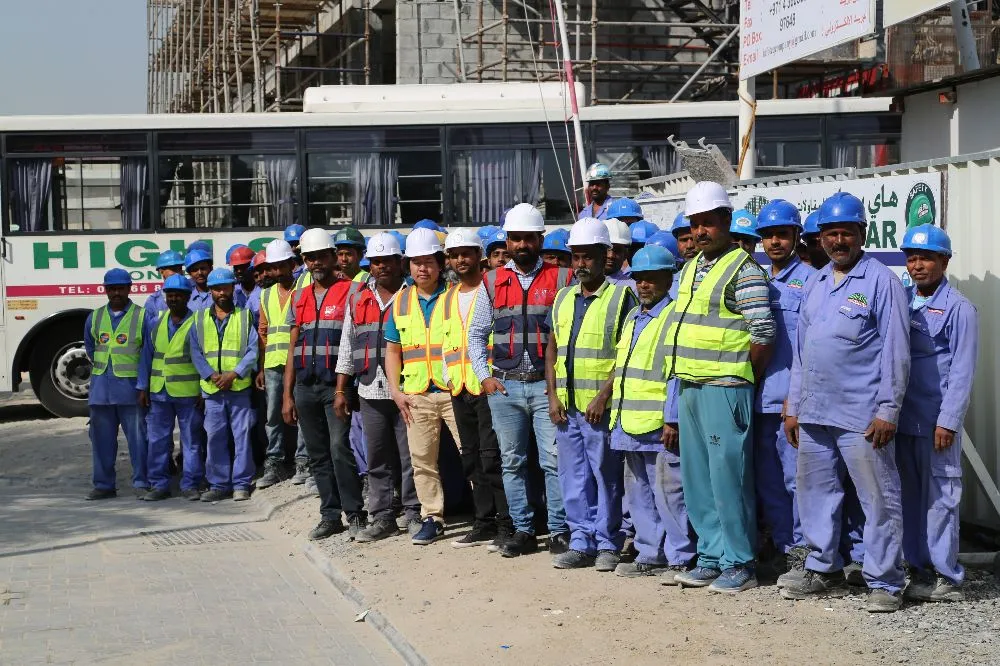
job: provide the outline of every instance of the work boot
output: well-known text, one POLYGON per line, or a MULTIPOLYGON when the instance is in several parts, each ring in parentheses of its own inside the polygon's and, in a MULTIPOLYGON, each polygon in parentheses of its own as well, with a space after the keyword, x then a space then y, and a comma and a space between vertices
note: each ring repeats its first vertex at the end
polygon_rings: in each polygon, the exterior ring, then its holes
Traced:
POLYGON ((777 586, 779 589, 785 587, 790 584, 801 582, 805 575, 805 562, 810 550, 804 546, 795 546, 785 556, 786 565, 788 566, 788 571, 780 575, 777 579, 777 586))
POLYGON ((614 571, 615 575, 623 577, 652 577, 661 576, 667 573, 668 567, 666 564, 653 564, 638 562, 625 562, 617 565, 614 571))
POLYGON ((142 500, 146 494, 150 491, 150 488, 145 486, 141 487, 133 487, 133 493, 137 500, 142 500))
POLYGON ((335 534, 343 532, 346 528, 338 517, 337 521, 322 519, 314 529, 309 533, 308 538, 311 540, 320 540, 325 539, 335 534))
POLYGON ((965 597, 960 585, 956 585, 940 574, 929 574, 923 571, 921 576, 912 578, 904 593, 906 599, 928 602, 947 602, 964 601, 965 597))
POLYGON ((506 558, 513 558, 521 555, 535 553, 538 549, 538 544, 535 535, 529 534, 525 532, 517 531, 500 546, 499 551, 502 556, 506 558))
POLYGON ((251 495, 249 489, 235 489, 233 492, 233 500, 238 502, 239 501, 245 501, 249 500, 251 495))
POLYGON ((355 537, 356 542, 361 543, 373 542, 388 538, 399 534, 399 528, 395 522, 389 519, 381 519, 373 522, 355 537))
POLYGON ((108 499, 117 497, 117 493, 115 489, 100 489, 94 488, 86 495, 85 500, 91 501, 108 499))
POLYGON ((232 492, 224 490, 213 490, 211 489, 201 494, 200 501, 205 502, 214 502, 224 500, 231 496, 232 492))
POLYGON ((404 528, 411 537, 417 534, 423 526, 423 523, 418 516, 405 517, 404 528))
POLYGON ((570 549, 565 552, 552 557, 552 566, 558 569, 566 569, 585 568, 593 566, 595 562, 595 557, 574 549, 570 549))
POLYGON ((867 587, 867 584, 863 576, 863 564, 859 562, 851 562, 844 567, 843 572, 848 585, 859 587, 867 587))
POLYGON ((366 527, 367 519, 367 515, 363 512, 350 514, 348 516, 349 527, 348 528, 349 536, 352 540, 357 538, 366 527))
POLYGON ((557 555, 566 553, 570 548, 570 536, 568 532, 559 532, 550 535, 548 539, 548 549, 551 555, 557 555))
POLYGON ((169 490, 159 489, 152 489, 144 495, 143 500, 149 502, 160 501, 169 499, 171 495, 169 490))
POLYGON ((621 556, 618 550, 600 550, 595 560, 595 569, 599 572, 613 572, 621 561, 621 556))
POLYGON ((307 461, 297 459, 295 463, 295 472, 291 479, 292 485, 301 485, 307 482, 311 475, 309 470, 309 466, 307 461))
POLYGON ((256 481, 256 488, 259 490, 272 486, 283 480, 282 476, 283 464, 281 460, 272 458, 266 458, 264 466, 264 471, 260 478, 256 481))
POLYGON ((509 521, 500 521, 498 524, 497 536, 486 548, 487 552, 499 552, 504 543, 512 537, 514 533, 513 528, 509 521))
POLYGON ((476 521, 469 532, 460 539, 452 542, 452 547, 457 548, 468 548, 482 545, 493 540, 497 535, 497 530, 492 525, 476 521))
POLYGON ((193 488, 188 488, 190 489, 182 490, 181 495, 183 498, 189 501, 200 501, 201 492, 197 489, 193 488))
POLYGON ((813 571, 807 569, 801 581, 789 584, 781 590, 781 596, 786 599, 800 600, 812 597, 816 598, 827 597, 842 597, 850 593, 845 577, 843 572, 827 573, 813 571))
POLYGON ((873 589, 868 595, 866 603, 866 610, 871 613, 879 613, 894 612, 900 609, 902 604, 902 594, 899 592, 891 593, 883 589, 873 589))

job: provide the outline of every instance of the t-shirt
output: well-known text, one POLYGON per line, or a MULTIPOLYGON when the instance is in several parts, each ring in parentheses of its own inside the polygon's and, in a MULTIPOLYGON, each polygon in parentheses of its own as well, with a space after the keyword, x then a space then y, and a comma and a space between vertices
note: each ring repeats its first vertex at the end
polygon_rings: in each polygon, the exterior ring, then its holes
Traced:
POLYGON ((469 314, 476 297, 477 292, 476 288, 465 292, 461 291, 458 292, 458 302, 460 315, 463 325, 467 323, 469 314))

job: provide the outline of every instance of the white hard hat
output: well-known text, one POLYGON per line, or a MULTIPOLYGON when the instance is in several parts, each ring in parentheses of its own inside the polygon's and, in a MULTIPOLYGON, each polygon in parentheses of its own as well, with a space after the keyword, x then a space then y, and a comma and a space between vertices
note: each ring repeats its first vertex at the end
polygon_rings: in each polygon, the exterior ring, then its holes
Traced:
POLYGON ((530 204, 526 203, 520 203, 509 210, 506 215, 503 226, 504 232, 544 232, 545 228, 543 216, 539 210, 530 204))
POLYGON ((406 257, 413 258, 433 255, 443 250, 436 232, 425 228, 419 228, 414 230, 407 236, 407 242, 406 257))
POLYGON ((604 245, 610 247, 612 244, 608 227, 601 221, 591 217, 586 217, 577 221, 571 228, 567 245, 571 247, 593 245, 604 245))
POLYGON ((394 256, 402 256, 403 253, 398 240, 394 235, 387 232, 381 232, 372 236, 368 244, 366 253, 367 259, 394 256))
POLYGON ((476 230, 471 228, 460 228, 455 230, 446 237, 445 244, 445 249, 448 250, 461 247, 469 247, 483 249, 481 240, 476 230))
POLYGON ((608 230, 611 243, 615 245, 630 245, 632 241, 630 231, 628 224, 616 218, 612 218, 604 221, 604 223, 608 230))
POLYGON ((724 186, 712 181, 702 181, 697 183, 687 192, 684 215, 689 218, 693 215, 707 212, 721 208, 734 209, 724 186))
POLYGON ((266 263, 274 263, 296 258, 295 255, 289 243, 282 239, 276 239, 269 242, 265 248, 265 259, 266 263))
POLYGON ((334 246, 331 235, 326 230, 319 228, 310 228, 302 233, 299 243, 301 252, 306 253, 320 251, 326 249, 334 249, 334 246))

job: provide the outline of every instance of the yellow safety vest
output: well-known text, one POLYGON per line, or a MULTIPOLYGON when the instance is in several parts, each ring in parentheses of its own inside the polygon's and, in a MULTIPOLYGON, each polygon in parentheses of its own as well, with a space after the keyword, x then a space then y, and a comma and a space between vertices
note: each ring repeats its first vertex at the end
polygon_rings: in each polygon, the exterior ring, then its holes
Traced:
POLYGON ((310 285, 313 281, 313 279, 310 271, 306 270, 298 276, 295 282, 294 289, 296 290, 301 289, 310 285))
POLYGON ((295 288, 290 289, 285 305, 281 306, 279 288, 277 284, 264 290, 261 297, 261 308, 264 312, 267 320, 267 339, 264 354, 263 368, 270 368, 283 367, 287 361, 290 342, 290 327, 287 323, 287 315, 292 302, 295 288))
POLYGON ((142 341, 142 330, 141 325, 144 318, 144 309, 130 302, 124 314, 116 327, 111 327, 111 316, 108 306, 103 306, 95 310, 91 320, 91 335, 95 343, 92 374, 102 376, 110 365, 113 376, 124 378, 134 378, 138 376, 138 367, 142 341))
POLYGON ((353 282, 357 282, 361 283, 366 282, 370 274, 367 270, 361 269, 352 279, 353 282))
POLYGON ((576 295, 580 293, 581 288, 578 284, 560 289, 555 298, 552 311, 553 329, 558 351, 555 367, 557 397, 565 407, 585 411, 611 375, 615 366, 616 333, 624 301, 629 289, 625 284, 612 284, 606 281, 596 292, 596 299, 587 309, 575 339, 570 339, 573 324, 576 295), (571 346, 573 351, 573 375, 572 382, 574 397, 573 405, 569 404, 568 370, 566 362, 571 346))
POLYGON ((664 423, 663 410, 667 395, 670 346, 666 343, 667 323, 676 303, 671 302, 651 321, 644 326, 634 346, 632 340, 636 324, 632 315, 640 310, 635 308, 629 315, 618 344, 612 402, 611 429, 615 427, 620 419, 623 431, 632 435, 641 435, 661 429, 664 423))
POLYGON ((440 294, 435 304, 428 327, 418 300, 416 285, 408 285, 398 295, 393 304, 393 318, 400 337, 400 343, 402 350, 402 391, 407 394, 420 394, 427 391, 432 381, 439 389, 447 390, 443 377, 442 347, 444 335, 444 293, 440 294))
MULTIPOLYGON (((237 308, 231 313, 223 334, 219 336, 214 317, 214 307, 210 307, 196 314, 195 328, 198 339, 207 362, 214 371, 220 373, 235 371, 240 361, 244 355, 252 322, 250 311, 242 308, 237 308)), ((251 381, 250 376, 234 380, 230 391, 240 391, 250 387, 251 381)), ((214 394, 220 390, 210 381, 202 379, 201 388, 207 394, 214 394)))
POLYGON ((158 322, 154 338, 154 350, 150 378, 150 393, 157 393, 165 389, 168 396, 179 398, 190 398, 199 396, 199 376, 191 358, 188 335, 197 315, 193 314, 180 324, 172 337, 169 337, 168 322, 170 316, 169 311, 161 311, 158 316, 158 322))
POLYGON ((700 382, 727 377, 739 377, 753 384, 754 378, 750 357, 750 336, 744 317, 727 309, 725 301, 725 288, 735 278, 742 265, 751 259, 747 253, 737 248, 722 255, 704 277, 697 290, 692 293, 693 282, 698 263, 697 259, 686 263, 682 271, 676 304, 669 322, 667 340, 674 358, 673 369, 671 374, 685 380, 700 382))
POLYGON ((469 359, 467 346, 469 326, 475 311, 475 295, 464 325, 462 320, 458 300, 460 285, 453 285, 440 298, 444 300, 443 323, 444 321, 443 358, 448 370, 448 378, 451 382, 453 395, 458 396, 464 388, 472 395, 481 395, 482 391, 480 382, 473 369, 469 359))

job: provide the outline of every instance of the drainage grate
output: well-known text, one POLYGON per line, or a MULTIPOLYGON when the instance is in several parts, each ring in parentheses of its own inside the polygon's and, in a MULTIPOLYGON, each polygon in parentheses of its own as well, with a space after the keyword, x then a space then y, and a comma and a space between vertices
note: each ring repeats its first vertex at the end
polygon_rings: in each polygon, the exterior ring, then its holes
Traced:
POLYGON ((214 526, 212 527, 180 529, 153 533, 145 535, 151 544, 155 546, 178 546, 260 541, 262 537, 253 531, 241 526, 214 526))

